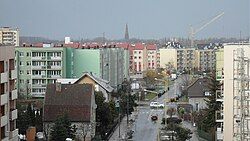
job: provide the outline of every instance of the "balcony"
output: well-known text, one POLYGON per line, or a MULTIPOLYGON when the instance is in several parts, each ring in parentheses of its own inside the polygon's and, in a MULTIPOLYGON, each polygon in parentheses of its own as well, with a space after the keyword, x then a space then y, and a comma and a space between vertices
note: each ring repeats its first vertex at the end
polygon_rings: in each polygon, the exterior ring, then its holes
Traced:
POLYGON ((47 58, 44 56, 32 56, 31 59, 34 60, 43 60, 47 58))
POLYGON ((48 69, 60 69, 61 71, 62 67, 63 66, 48 66, 48 69))
POLYGON ((216 135, 216 139, 219 140, 223 140, 223 132, 221 128, 217 128, 216 135))
POLYGON ((50 60, 62 60, 62 57, 58 56, 56 57, 52 56, 51 55, 50 60))
POLYGON ((8 80, 8 72, 4 72, 0 74, 0 83, 6 83, 8 80))
POLYGON ((223 101, 224 97, 223 92, 222 90, 216 90, 216 101, 220 101, 223 102, 224 100, 223 101))
POLYGON ((37 69, 38 70, 42 69, 46 69, 46 66, 32 66, 33 71, 34 70, 37 69))
POLYGON ((46 87, 46 84, 44 84, 46 83, 42 84, 36 83, 38 84, 32 84, 32 87, 37 88, 42 88, 46 87))
POLYGON ((14 100, 18 98, 17 89, 13 90, 12 89, 11 96, 11 100, 14 100))
POLYGON ((17 109, 16 109, 10 112, 10 120, 14 120, 17 119, 17 109))
POLYGON ((15 69, 10 71, 12 72, 11 73, 10 78, 11 80, 16 79, 17 79, 17 70, 15 69))
POLYGON ((14 129, 16 130, 10 131, 10 137, 9 135, 10 140, 14 140, 13 141, 17 139, 18 141, 18 129, 14 129))
POLYGON ((43 75, 34 75, 31 77, 36 78, 45 78, 47 76, 43 75))
POLYGON ((8 100, 7 102, 8 95, 7 94, 3 94, 2 93, 1 98, 0 102, 1 100, 1 105, 3 105, 7 104, 8 100))
POLYGON ((223 122, 223 119, 224 115, 223 111, 219 110, 221 111, 216 111, 215 116, 216 122, 223 122))
POLYGON ((7 125, 8 122, 7 115, 3 115, 5 116, 1 116, 1 127, 2 127, 6 125, 7 125))
POLYGON ((49 75, 48 78, 61 78, 61 75, 49 75))
POLYGON ((45 94, 45 92, 38 93, 36 92, 32 92, 32 94, 31 94, 33 98, 44 98, 45 94))

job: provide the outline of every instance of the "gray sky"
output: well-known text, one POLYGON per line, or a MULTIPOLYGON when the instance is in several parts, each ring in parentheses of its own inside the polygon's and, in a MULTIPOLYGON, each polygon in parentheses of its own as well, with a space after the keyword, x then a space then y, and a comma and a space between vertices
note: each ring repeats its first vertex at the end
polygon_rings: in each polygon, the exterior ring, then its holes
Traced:
POLYGON ((217 14, 223 11, 226 12, 224 16, 210 25, 202 31, 197 34, 195 38, 222 37, 239 37, 241 30, 242 36, 249 36, 250 30, 249 28, 250 24, 250 4, 249 0, 0 0, 0 26, 4 26, 19 27, 21 31, 21 36, 35 36, 44 37, 52 39, 62 39, 66 36, 70 36, 74 39, 84 38, 93 38, 99 36, 101 36, 104 31, 107 38, 114 39, 124 38, 125 23, 128 23, 130 37, 141 38, 147 39, 152 38, 157 39, 167 37, 188 37, 189 26, 192 25, 197 28, 217 14))

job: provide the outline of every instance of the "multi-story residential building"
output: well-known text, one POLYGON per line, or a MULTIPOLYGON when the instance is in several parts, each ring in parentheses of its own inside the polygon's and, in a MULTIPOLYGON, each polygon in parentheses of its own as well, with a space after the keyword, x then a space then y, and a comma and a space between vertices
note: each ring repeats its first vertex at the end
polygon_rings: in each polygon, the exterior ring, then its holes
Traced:
POLYGON ((46 85, 51 83, 55 83, 56 79, 66 77, 66 48, 62 48, 48 47, 48 45, 45 46, 41 48, 39 47, 19 47, 15 48, 16 52, 17 69, 18 77, 17 82, 18 90, 20 98, 28 98, 32 97, 35 98, 44 97, 45 92, 46 88, 46 85))
POLYGON ((19 45, 19 29, 17 28, 4 27, 0 27, 0 45, 20 46, 19 45))
POLYGON ((146 68, 146 70, 153 70, 157 68, 157 49, 156 45, 152 44, 148 44, 150 45, 146 45, 146 50, 147 56, 146 54, 147 60, 145 64, 146 68))
POLYGON ((129 77, 129 54, 127 49, 119 48, 110 48, 104 47, 106 48, 86 49, 77 49, 67 48, 67 75, 70 79, 72 77, 74 78, 81 77, 84 71, 85 72, 91 72, 97 76, 105 80, 109 81, 111 86, 115 88, 116 88, 118 84, 121 84, 124 79, 129 77))
POLYGON ((145 69, 146 68, 145 64, 146 56, 146 50, 144 46, 144 44, 140 43, 136 43, 138 44, 132 44, 133 52, 133 65, 134 73, 142 73, 145 69))
POLYGON ((176 71, 181 73, 182 71, 186 70, 190 70, 194 69, 197 65, 197 61, 196 56, 195 49, 191 48, 161 48, 160 50, 159 48, 160 58, 160 67, 162 68, 166 68, 168 64, 169 65, 173 66, 176 71))
POLYGON ((206 71, 210 71, 215 70, 215 65, 216 67, 215 60, 216 60, 215 57, 215 50, 213 49, 199 49, 198 51, 197 49, 197 54, 198 60, 197 58, 198 64, 197 63, 198 67, 198 70, 201 71, 205 72, 206 71))
POLYGON ((0 100, 1 108, 1 116, 0 114, 1 119, 0 126, 1 124, 0 132, 1 132, 0 136, 0 140, 3 141, 17 141, 18 139, 18 129, 16 129, 16 122, 17 116, 16 101, 18 96, 17 93, 16 85, 17 71, 15 65, 15 53, 14 46, 0 46, 0 92, 1 96, 0 100))
POLYGON ((219 124, 219 127, 217 127, 217 140, 223 140, 227 141, 232 140, 249 140, 250 124, 249 115, 250 107, 249 103, 250 91, 250 87, 249 89, 250 84, 249 80, 250 68, 249 62, 250 58, 250 44, 225 44, 224 47, 223 59, 224 61, 223 67, 218 65, 217 66, 218 70, 217 71, 217 78, 221 79, 224 87, 217 91, 217 101, 220 100, 222 101, 222 111, 217 111, 216 116, 216 122, 223 122, 223 124, 219 124))

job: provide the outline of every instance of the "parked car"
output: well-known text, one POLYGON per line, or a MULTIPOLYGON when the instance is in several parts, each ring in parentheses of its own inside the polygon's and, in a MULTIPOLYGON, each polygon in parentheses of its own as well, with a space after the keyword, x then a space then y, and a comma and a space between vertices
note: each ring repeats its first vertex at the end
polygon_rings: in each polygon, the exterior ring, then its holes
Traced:
POLYGON ((158 115, 151 115, 151 120, 154 121, 158 120, 158 115))
POLYGON ((165 107, 163 103, 155 102, 151 102, 150 104, 150 108, 164 108, 165 107))

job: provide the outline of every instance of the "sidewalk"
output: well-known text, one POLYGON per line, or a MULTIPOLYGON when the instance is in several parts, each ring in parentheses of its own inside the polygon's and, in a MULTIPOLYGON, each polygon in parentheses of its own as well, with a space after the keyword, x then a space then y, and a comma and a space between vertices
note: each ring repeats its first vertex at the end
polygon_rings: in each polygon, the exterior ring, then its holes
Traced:
POLYGON ((191 141, 206 141, 206 140, 199 137, 197 132, 197 128, 192 126, 192 124, 190 122, 184 121, 183 120, 182 124, 184 127, 189 129, 193 132, 192 137, 190 140, 191 141))
POLYGON ((120 140, 119 137, 119 122, 118 125, 110 138, 109 141, 118 141, 124 139, 125 139, 125 137, 127 129, 127 117, 126 116, 121 120, 120 127, 120 140))

